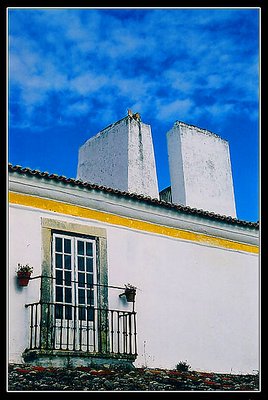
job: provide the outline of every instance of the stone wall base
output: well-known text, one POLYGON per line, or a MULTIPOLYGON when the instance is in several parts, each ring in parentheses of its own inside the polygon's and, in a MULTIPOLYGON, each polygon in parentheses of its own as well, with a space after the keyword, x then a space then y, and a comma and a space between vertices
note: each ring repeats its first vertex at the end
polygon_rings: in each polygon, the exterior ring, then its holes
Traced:
POLYGON ((81 366, 92 367, 92 368, 96 367, 113 368, 117 366, 121 368, 125 368, 127 371, 135 368, 133 364, 136 357, 132 355, 116 354, 111 354, 89 353, 76 351, 56 350, 25 350, 22 356, 25 363, 31 365, 49 367, 58 367, 75 368, 81 366))

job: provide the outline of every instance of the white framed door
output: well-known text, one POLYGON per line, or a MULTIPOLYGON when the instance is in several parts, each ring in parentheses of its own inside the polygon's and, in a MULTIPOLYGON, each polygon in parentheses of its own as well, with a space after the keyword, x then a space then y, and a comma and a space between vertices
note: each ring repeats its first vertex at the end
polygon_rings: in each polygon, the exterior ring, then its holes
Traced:
POLYGON ((96 259, 96 241, 93 239, 65 234, 59 233, 53 233, 52 240, 52 264, 53 286, 54 320, 54 348, 59 349, 71 350, 96 351, 98 333, 97 328, 97 282, 96 259))

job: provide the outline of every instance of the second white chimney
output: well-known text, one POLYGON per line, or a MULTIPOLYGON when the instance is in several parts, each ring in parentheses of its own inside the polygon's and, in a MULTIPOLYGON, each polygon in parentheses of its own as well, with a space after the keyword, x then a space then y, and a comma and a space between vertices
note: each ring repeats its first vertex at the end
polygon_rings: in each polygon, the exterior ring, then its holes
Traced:
POLYGON ((168 153, 171 186, 172 202, 196 208, 214 212, 218 214, 236 217, 236 212, 233 183, 231 166, 228 142, 222 139, 217 135, 211 132, 182 122, 176 121, 171 130, 167 133, 168 153))

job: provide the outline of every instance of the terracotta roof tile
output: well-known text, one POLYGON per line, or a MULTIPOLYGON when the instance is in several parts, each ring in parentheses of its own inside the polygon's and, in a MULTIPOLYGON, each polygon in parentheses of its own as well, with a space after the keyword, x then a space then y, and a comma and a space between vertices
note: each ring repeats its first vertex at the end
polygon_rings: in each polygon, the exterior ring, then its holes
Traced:
POLYGON ((62 175, 52 174, 48 172, 42 172, 38 170, 34 170, 29 168, 23 168, 22 166, 9 164, 8 168, 11 173, 15 172, 27 175, 33 175, 38 178, 42 178, 56 181, 60 181, 65 184, 73 185, 89 189, 90 190, 96 190, 110 193, 118 196, 122 196, 132 198, 150 204, 155 204, 167 208, 174 209, 181 212, 188 214, 198 215, 208 219, 225 221, 223 222, 227 223, 245 226, 256 229, 259 229, 259 222, 251 222, 237 219, 230 216, 222 215, 200 209, 198 209, 187 206, 172 203, 136 193, 132 193, 95 184, 80 180, 81 179, 68 178, 62 175))

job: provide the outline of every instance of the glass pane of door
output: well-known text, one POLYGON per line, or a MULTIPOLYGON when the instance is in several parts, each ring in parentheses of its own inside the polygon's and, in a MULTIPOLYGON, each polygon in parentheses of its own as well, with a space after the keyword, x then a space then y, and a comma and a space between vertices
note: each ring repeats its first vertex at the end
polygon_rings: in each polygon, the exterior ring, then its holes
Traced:
POLYGON ((82 351, 86 349, 89 340, 92 351, 96 351, 95 341, 97 322, 96 308, 95 310, 97 288, 96 283, 97 283, 96 276, 96 260, 95 241, 89 239, 75 238, 76 245, 75 260, 76 270, 77 300, 78 312, 77 314, 79 326, 79 338, 82 351))

